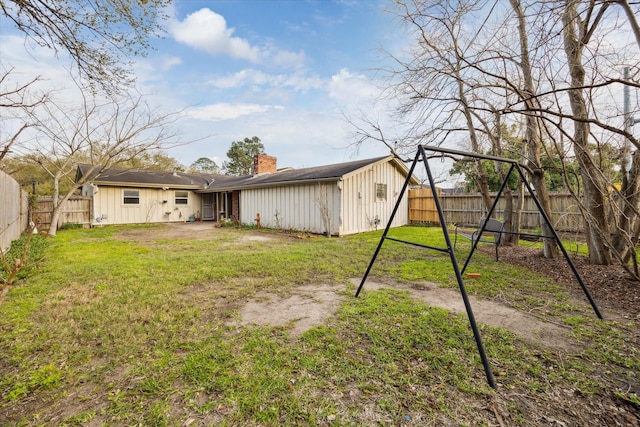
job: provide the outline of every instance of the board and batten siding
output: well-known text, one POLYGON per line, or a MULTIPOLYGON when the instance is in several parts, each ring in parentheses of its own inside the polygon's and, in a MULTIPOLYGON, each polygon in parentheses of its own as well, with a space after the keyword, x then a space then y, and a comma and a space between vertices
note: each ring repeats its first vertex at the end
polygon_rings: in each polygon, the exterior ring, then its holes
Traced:
MULTIPOLYGON (((325 206, 330 223, 331 234, 339 236, 381 229, 385 227, 390 217, 406 177, 388 161, 378 163, 344 176, 342 180, 311 184, 289 185, 257 189, 243 189, 240 193, 240 222, 244 224, 255 224, 259 212, 262 226, 270 228, 293 230, 322 234, 327 231, 321 207, 325 206), (376 184, 387 184, 386 201, 376 201, 376 184)), ((393 220, 392 228, 408 224, 408 203, 406 193, 393 220)))
POLYGON ((245 224, 256 224, 256 215, 260 213, 261 225, 268 228, 291 230, 321 234, 326 232, 325 219, 322 210, 326 212, 329 220, 330 234, 337 235, 339 231, 340 211, 340 191, 336 181, 308 184, 292 185, 253 189, 245 189, 240 192, 240 223, 245 224))
POLYGON ((93 193, 94 201, 94 212, 93 225, 132 224, 167 222, 184 222, 189 220, 189 216, 201 211, 201 195, 188 190, 188 205, 175 205, 175 191, 186 191, 173 189, 167 190, 151 188, 129 188, 105 186, 99 186, 97 193, 93 193), (138 205, 123 204, 123 194, 125 190, 139 190, 140 201, 138 205))
MULTIPOLYGON (((345 176, 342 185, 342 223, 340 235, 345 235, 385 228, 391 215, 399 194, 405 181, 405 176, 389 162, 380 162, 345 176), (386 184, 387 188, 386 201, 377 201, 376 194, 376 184, 386 184)), ((407 194, 405 193, 391 226, 396 227, 408 224, 408 209, 407 194)))

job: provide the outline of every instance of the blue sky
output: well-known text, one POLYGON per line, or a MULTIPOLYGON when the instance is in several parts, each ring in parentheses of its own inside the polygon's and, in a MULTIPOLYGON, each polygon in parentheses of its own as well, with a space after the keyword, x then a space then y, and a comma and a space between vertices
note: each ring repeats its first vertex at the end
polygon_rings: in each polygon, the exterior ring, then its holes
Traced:
MULTIPOLYGON (((379 49, 384 49, 401 58, 413 41, 404 33, 385 9, 393 6, 390 0, 175 0, 168 12, 170 19, 163 23, 166 37, 152 40, 153 50, 144 58, 136 58, 133 66, 139 92, 148 95, 149 103, 167 111, 183 111, 182 117, 175 125, 183 141, 197 141, 170 150, 169 154, 187 166, 200 157, 209 157, 221 165, 232 142, 255 136, 261 139, 267 153, 277 157, 279 167, 307 167, 389 154, 385 146, 371 140, 357 150, 352 147, 355 129, 343 117, 357 118, 364 116, 382 125, 387 138, 404 133, 390 117, 389 103, 378 101, 384 77, 372 70, 383 66, 388 59, 379 49)), ((41 74, 45 88, 64 98, 73 86, 68 73, 69 62, 64 56, 27 42, 11 23, 0 18, 0 58, 5 68, 13 67, 25 81, 41 74)), ((11 133, 0 125, 0 139, 11 133)))
MULTIPOLYGON (((204 139, 168 152, 187 167, 199 157, 210 157, 220 165, 226 158, 225 154, 233 141, 255 136, 260 137, 267 153, 278 158, 278 166, 305 167, 386 155, 388 149, 372 142, 356 150, 349 148, 354 130, 344 119, 343 113, 350 116, 366 114, 384 123, 386 112, 376 100, 379 94, 379 83, 373 69, 381 66, 385 58, 379 47, 392 50, 402 45, 402 39, 385 8, 390 4, 386 1, 316 0, 265 0, 217 1, 175 0, 170 10, 164 39, 153 39, 154 50, 145 58, 135 59, 134 69, 140 91, 149 95, 150 102, 166 109, 185 109, 184 117, 176 124, 184 140, 204 139)), ((63 58, 56 58, 52 52, 33 47, 26 51, 23 43, 15 43, 19 36, 6 22, 0 23, 3 62, 8 62, 26 75, 47 70, 45 74, 50 87, 68 87, 63 58)))

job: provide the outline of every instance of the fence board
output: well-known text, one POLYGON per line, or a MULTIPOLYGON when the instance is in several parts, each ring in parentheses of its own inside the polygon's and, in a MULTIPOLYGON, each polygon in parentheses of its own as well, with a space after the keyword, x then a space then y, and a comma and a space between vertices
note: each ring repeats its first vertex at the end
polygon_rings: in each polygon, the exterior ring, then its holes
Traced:
MULTIPOLYGON (((430 223, 439 223, 438 214, 436 207, 434 198, 430 189, 426 188, 409 190, 408 198, 409 202, 409 216, 411 222, 430 223)), ((438 196, 441 197, 441 193, 440 189, 437 189, 438 196)))
MULTIPOLYGON (((438 193, 447 223, 466 224, 473 225, 478 224, 484 213, 489 207, 484 207, 482 198, 479 193, 448 195, 438 193)), ((568 193, 550 193, 551 212, 551 220, 554 227, 557 231, 570 232, 583 232, 584 224, 583 219, 576 202, 572 195, 568 193)), ((522 216, 521 229, 528 230, 534 230, 541 227, 542 220, 534 201, 530 195, 525 195, 522 216)), ((414 210, 410 210, 410 223, 424 222, 422 218, 433 213, 428 208, 424 211, 417 205, 414 210)), ((504 217, 505 201, 501 196, 496 209, 496 216, 504 217)), ((409 193, 409 205, 412 206, 412 193, 413 189, 409 193)), ((420 202, 426 206, 426 202, 421 199, 426 197, 423 193, 420 197, 420 202)), ((518 196, 514 194, 514 205, 518 204, 518 196)), ((432 222, 439 223, 437 214, 432 222)))
MULTIPOLYGON (((84 226, 91 226, 92 210, 92 198, 89 196, 71 196, 65 203, 62 209, 57 226, 59 228, 68 223, 81 224, 84 226)), ((53 197, 40 197, 33 213, 34 220, 40 229, 48 229, 51 223, 53 208, 53 197)))

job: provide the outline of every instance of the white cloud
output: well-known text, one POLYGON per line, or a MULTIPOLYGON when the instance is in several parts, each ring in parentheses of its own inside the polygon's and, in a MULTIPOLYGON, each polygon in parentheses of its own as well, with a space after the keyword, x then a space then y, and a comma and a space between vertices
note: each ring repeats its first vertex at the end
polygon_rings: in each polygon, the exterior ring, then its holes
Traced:
MULTIPOLYGON (((78 105, 82 99, 77 84, 73 82, 77 77, 77 71, 67 55, 62 52, 57 54, 51 49, 39 46, 22 35, 0 35, 0 55, 2 59, 0 66, 0 74, 11 71, 0 84, 0 92, 8 92, 37 79, 34 83, 30 85, 26 93, 29 101, 37 99, 46 94, 48 99, 60 104, 65 104, 71 106, 78 105)), ((4 135, 8 123, 3 123, 4 129, 0 129, 0 140, 4 135)))
MULTIPOLYGON (((56 52, 52 49, 45 47, 39 45, 29 38, 24 36, 21 32, 17 34, 4 34, 0 35, 0 40, 2 43, 2 53, 3 61, 29 61, 34 62, 38 60, 45 61, 53 61, 57 60, 56 52)), ((1 22, 4 26, 7 23, 1 22)))
POLYGON ((245 39, 233 36, 235 29, 227 27, 227 23, 224 17, 207 8, 203 8, 190 14, 182 22, 174 18, 169 25, 169 31, 177 41, 199 50, 215 55, 228 55, 232 57, 246 60, 258 64, 267 64, 278 67, 292 67, 296 68, 302 66, 306 58, 304 52, 292 52, 272 47, 264 47, 252 46, 250 42, 245 39))
POLYGON ((281 106, 253 104, 241 104, 219 103, 201 107, 190 109, 186 111, 186 115, 190 116, 197 119, 210 121, 231 120, 250 115, 255 114, 263 113, 273 109, 280 110, 284 108, 281 106))
POLYGON ((172 56, 167 56, 163 58, 162 67, 163 70, 169 70, 175 66, 177 65, 181 65, 183 62, 181 58, 180 57, 172 56))
POLYGON ((309 76, 303 69, 290 74, 275 74, 267 73, 254 69, 245 69, 235 73, 222 76, 216 76, 208 80, 208 84, 219 89, 226 89, 239 88, 249 86, 264 86, 274 88, 291 88, 299 92, 305 92, 311 89, 320 89, 324 87, 326 81, 316 76, 309 76))
POLYGON ((144 91, 154 92, 165 83, 168 76, 171 76, 174 67, 181 65, 183 62, 182 58, 171 55, 159 55, 157 56, 138 60, 133 65, 133 69, 136 79, 136 86, 140 89, 144 88, 144 91))
POLYGON ((215 55, 220 54, 226 54, 234 57, 248 60, 252 62, 259 62, 260 58, 260 52, 258 48, 251 46, 249 42, 241 38, 233 37, 234 28, 227 28, 227 24, 225 18, 207 8, 203 8, 190 14, 181 22, 177 20, 172 21, 169 26, 169 30, 176 40, 189 46, 215 55))
POLYGON ((311 75, 311 76, 304 72, 300 71, 287 76, 285 83, 285 86, 290 87, 296 90, 296 91, 305 92, 312 89, 319 89, 323 88, 327 81, 315 75, 311 75))
POLYGON ((261 71, 253 69, 245 69, 235 73, 222 76, 215 76, 208 81, 208 84, 216 88, 223 89, 239 88, 248 85, 263 85, 268 83, 271 79, 269 75, 261 71))
MULTIPOLYGON (((229 120, 213 122, 191 120, 189 131, 199 128, 206 128, 210 136, 205 140, 177 148, 169 153, 185 164, 189 164, 203 155, 225 159, 225 154, 232 141, 241 140, 245 137, 259 136, 268 154, 277 157, 279 167, 291 166, 296 168, 323 165, 353 160, 357 154, 350 145, 352 130, 349 124, 344 121, 339 114, 325 111, 302 109, 293 107, 285 109, 276 108, 236 120, 229 120)), ((367 145, 357 158, 374 157, 387 154, 388 150, 380 143, 380 147, 367 145)))
POLYGON ((291 68, 299 68, 303 66, 306 59, 306 55, 303 51, 299 52, 294 52, 272 48, 262 50, 262 55, 265 63, 268 63, 277 67, 291 68))
POLYGON ((329 96, 341 104, 350 105, 357 104, 363 102, 373 102, 379 93, 379 89, 364 75, 356 75, 351 73, 345 69, 341 69, 338 74, 333 75, 329 84, 329 96))

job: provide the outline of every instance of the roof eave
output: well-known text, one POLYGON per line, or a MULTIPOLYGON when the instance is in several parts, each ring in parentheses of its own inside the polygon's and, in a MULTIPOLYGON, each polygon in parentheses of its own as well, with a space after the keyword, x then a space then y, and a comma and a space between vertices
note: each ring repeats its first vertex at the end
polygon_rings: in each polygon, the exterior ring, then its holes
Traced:
POLYGON ((343 179, 346 179, 361 172, 378 164, 384 163, 389 161, 394 158, 391 156, 387 156, 376 161, 369 163, 366 165, 347 173, 342 176, 343 179))
POLYGON ((268 182, 256 184, 236 185, 199 190, 198 193, 210 193, 228 191, 243 190, 254 189, 292 185, 299 185, 312 183, 331 182, 341 181, 342 177, 328 177, 326 178, 319 178, 299 180, 293 180, 274 182, 268 182))
MULTIPOLYGON (((351 176, 359 173, 366 169, 382 163, 388 162, 392 163, 394 167, 400 171, 405 177, 409 174, 409 169, 402 161, 395 157, 391 155, 386 157, 362 167, 344 175, 343 178, 345 179, 351 176)), ((419 180, 412 174, 410 178, 410 185, 419 185, 419 180)))
POLYGON ((202 186, 194 185, 179 185, 171 184, 149 183, 122 182, 112 182, 93 180, 89 182, 99 186, 124 187, 151 188, 160 189, 165 189, 169 190, 173 189, 190 190, 197 190, 202 189, 202 186))

